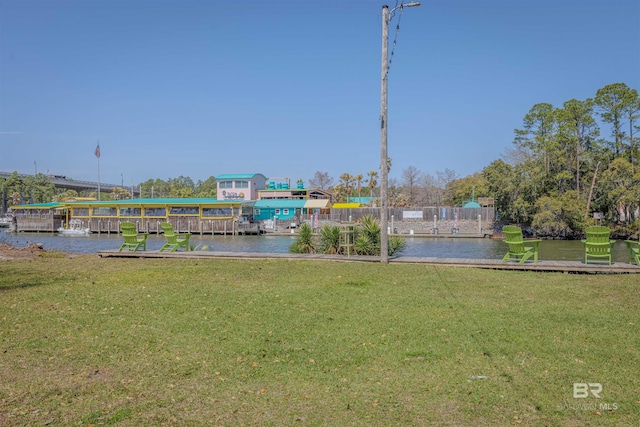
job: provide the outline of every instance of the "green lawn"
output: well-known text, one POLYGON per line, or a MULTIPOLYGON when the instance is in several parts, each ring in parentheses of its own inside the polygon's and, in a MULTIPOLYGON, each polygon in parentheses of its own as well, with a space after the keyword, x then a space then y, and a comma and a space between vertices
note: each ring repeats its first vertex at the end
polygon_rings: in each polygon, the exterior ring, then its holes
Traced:
POLYGON ((388 426, 423 425, 462 426, 638 426, 640 418, 640 281, 638 275, 585 275, 479 270, 465 268, 310 261, 103 259, 88 255, 72 258, 48 257, 30 261, 0 261, 0 426, 81 426, 96 425, 139 426, 242 426, 388 426), (601 383, 600 397, 574 398, 574 383, 601 383))

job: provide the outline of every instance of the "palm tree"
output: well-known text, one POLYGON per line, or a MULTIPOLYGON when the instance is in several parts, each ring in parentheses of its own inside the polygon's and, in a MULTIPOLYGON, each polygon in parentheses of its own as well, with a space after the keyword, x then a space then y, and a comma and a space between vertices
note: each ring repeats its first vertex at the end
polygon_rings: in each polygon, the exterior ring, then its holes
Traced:
POLYGON ((347 173, 343 173, 340 177, 341 182, 342 181, 345 192, 347 199, 347 203, 351 192, 351 184, 353 183, 354 177, 347 173))
POLYGON ((377 185, 378 184, 377 180, 378 176, 378 172, 374 170, 372 170, 368 172, 368 178, 369 176, 368 182, 368 186, 370 190, 370 196, 373 197, 373 190, 377 185))
POLYGON ((357 185, 357 190, 359 199, 361 196, 361 191, 363 176, 362 174, 358 174, 352 179, 354 179, 357 185))
POLYGON ((344 187, 345 186, 341 183, 332 187, 332 196, 334 200, 341 201, 344 191, 345 191, 344 187))

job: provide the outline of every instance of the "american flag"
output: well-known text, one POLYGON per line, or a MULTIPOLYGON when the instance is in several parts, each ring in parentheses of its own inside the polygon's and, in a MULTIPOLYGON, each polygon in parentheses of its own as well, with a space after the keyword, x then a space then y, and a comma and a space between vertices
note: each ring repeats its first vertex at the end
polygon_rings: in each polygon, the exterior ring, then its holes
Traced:
POLYGON ((100 149, 99 142, 95 150, 95 156, 98 158, 100 158, 100 149))

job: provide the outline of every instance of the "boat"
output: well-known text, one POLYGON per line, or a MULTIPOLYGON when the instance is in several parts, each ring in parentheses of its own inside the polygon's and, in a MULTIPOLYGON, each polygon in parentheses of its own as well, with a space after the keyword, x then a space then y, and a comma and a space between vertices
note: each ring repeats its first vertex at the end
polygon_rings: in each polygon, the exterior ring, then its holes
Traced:
POLYGON ((62 227, 58 228, 58 232, 63 235, 86 235, 91 233, 90 227, 84 228, 81 220, 73 219, 68 222, 68 227, 62 227))
POLYGON ((10 227, 12 224, 12 216, 8 215, 3 215, 1 216, 0 217, 0 228, 10 227))

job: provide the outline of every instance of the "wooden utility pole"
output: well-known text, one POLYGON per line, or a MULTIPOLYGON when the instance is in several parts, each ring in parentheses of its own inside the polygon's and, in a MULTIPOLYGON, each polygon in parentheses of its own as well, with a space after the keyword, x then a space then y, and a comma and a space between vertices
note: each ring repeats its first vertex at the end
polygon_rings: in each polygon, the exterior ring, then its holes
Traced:
POLYGON ((381 99, 381 114, 380 118, 381 124, 380 177, 380 205, 381 209, 380 214, 380 247, 381 263, 388 263, 388 172, 387 127, 387 104, 388 82, 388 42, 389 12, 388 5, 382 6, 382 54, 381 99))
POLYGON ((388 179, 389 163, 387 137, 387 104, 388 82, 389 56, 388 58, 388 40, 389 22, 394 12, 405 7, 412 7, 419 6, 420 2, 412 2, 398 5, 390 11, 387 5, 382 6, 382 55, 381 88, 381 147, 380 152, 381 156, 380 163, 380 200, 381 211, 380 216, 380 239, 381 263, 388 263, 388 179))

